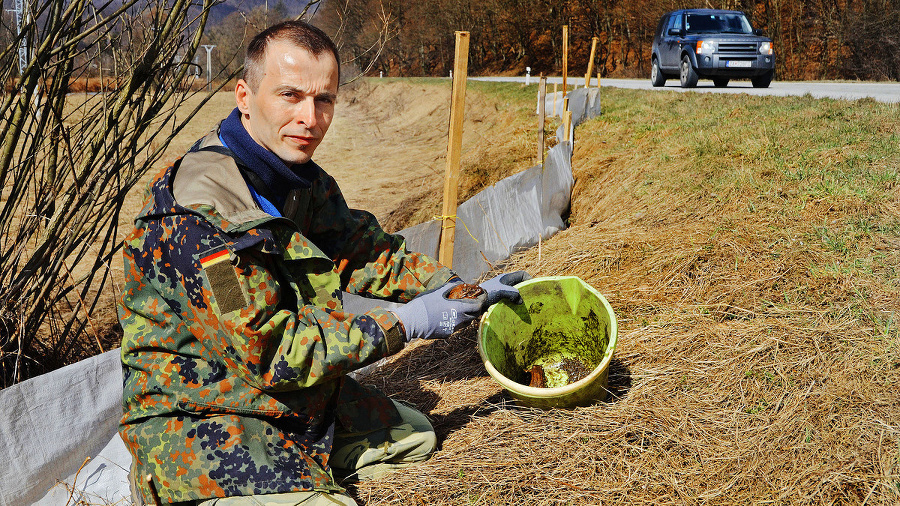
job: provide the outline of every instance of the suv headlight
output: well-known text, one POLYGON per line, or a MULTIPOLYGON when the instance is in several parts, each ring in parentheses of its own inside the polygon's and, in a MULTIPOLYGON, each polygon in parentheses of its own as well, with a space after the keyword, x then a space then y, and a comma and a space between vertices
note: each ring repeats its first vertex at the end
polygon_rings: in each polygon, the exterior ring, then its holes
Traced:
POLYGON ((716 41, 703 41, 701 40, 697 42, 696 54, 711 54, 716 52, 716 41))
POLYGON ((760 53, 766 55, 771 55, 773 54, 773 50, 772 43, 770 42, 763 42, 760 44, 759 51, 760 53))

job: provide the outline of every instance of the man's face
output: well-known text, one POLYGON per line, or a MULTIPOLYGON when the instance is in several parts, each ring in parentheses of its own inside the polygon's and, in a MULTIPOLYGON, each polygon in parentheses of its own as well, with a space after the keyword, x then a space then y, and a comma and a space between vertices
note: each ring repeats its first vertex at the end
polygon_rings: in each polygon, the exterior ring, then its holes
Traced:
POLYGON ((332 121, 339 80, 337 63, 330 52, 325 52, 317 56, 287 41, 271 41, 267 47, 262 77, 257 90, 253 91, 244 80, 239 80, 235 90, 237 106, 242 115, 242 123, 252 138, 279 157, 288 165, 304 163, 310 160, 316 148, 322 140, 332 121))

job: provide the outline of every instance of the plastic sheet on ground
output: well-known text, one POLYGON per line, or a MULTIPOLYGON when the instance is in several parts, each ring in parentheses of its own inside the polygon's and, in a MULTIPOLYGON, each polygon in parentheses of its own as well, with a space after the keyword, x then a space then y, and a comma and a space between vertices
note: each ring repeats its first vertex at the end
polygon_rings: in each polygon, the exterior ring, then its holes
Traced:
POLYGON ((125 504, 122 499, 129 497, 127 471, 131 458, 117 432, 118 423, 122 416, 122 373, 119 349, 116 349, 26 381, 0 391, 0 472, 0 506, 21 506, 31 504, 54 506, 77 503, 81 500, 89 504, 125 504), (87 457, 92 459, 84 464, 87 457))
MULTIPOLYGON (((549 151, 543 166, 534 166, 521 173, 509 177, 483 190, 458 207, 454 237, 453 270, 468 282, 475 281, 483 274, 518 250, 532 246, 554 234, 565 227, 563 216, 568 210, 574 181, 571 168, 572 143, 563 141, 549 151)), ((441 222, 437 220, 398 231, 407 240, 408 249, 437 257, 441 222)))

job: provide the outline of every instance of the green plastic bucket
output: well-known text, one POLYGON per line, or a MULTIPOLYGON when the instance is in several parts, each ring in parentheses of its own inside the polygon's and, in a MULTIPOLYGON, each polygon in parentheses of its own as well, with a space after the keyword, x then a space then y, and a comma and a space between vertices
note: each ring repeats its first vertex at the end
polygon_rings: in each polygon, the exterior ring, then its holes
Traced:
POLYGON ((505 301, 492 305, 479 321, 478 349, 488 373, 523 405, 542 408, 568 408, 587 405, 606 398, 608 382, 608 369, 617 341, 617 322, 611 306, 601 294, 576 276, 535 278, 516 285, 524 304, 511 304, 505 301), (542 369, 545 386, 528 386, 536 365, 542 369))

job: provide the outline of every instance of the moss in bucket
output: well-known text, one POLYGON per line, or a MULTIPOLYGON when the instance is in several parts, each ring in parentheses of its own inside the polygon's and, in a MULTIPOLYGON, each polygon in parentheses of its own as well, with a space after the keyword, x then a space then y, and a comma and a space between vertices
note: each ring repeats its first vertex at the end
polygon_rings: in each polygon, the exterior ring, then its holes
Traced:
MULTIPOLYGON (((573 383, 585 377, 602 362, 607 350, 609 335, 607 323, 600 321, 592 308, 586 316, 580 317, 573 315, 559 315, 541 324, 534 330, 530 339, 525 342, 520 356, 513 360, 520 365, 522 373, 518 378, 510 378, 522 384, 550 388, 558 387, 573 383)), ((508 357, 516 354, 510 347, 504 346, 508 357)), ((535 303, 528 311, 532 314, 541 308, 535 303)))

